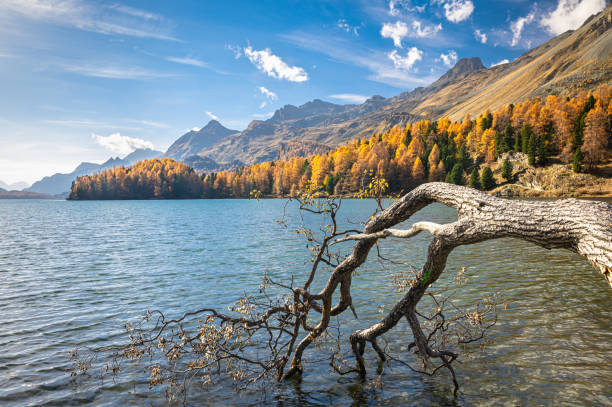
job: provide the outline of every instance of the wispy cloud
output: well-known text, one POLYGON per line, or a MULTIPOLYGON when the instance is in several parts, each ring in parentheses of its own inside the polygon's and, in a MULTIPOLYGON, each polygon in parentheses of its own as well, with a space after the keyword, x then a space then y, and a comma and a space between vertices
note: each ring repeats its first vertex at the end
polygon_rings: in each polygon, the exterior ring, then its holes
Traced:
POLYGON ((1 0, 0 5, 0 12, 17 15, 30 20, 64 26, 107 35, 118 35, 142 38, 151 38, 170 41, 179 41, 166 32, 150 22, 154 21, 161 22, 161 17, 147 11, 125 6, 101 6, 79 0, 1 0))
POLYGON ((143 128, 122 124, 120 123, 131 123, 154 128, 168 128, 169 126, 164 123, 146 120, 130 119, 118 119, 119 123, 111 123, 88 119, 50 119, 42 121, 45 123, 55 126, 70 127, 83 128, 98 129, 125 130, 138 131, 143 130, 143 128))
POLYGON ((210 118, 214 120, 219 121, 219 118, 215 115, 209 111, 206 111, 206 115, 210 118))
POLYGON ((468 0, 452 0, 444 4, 445 16, 447 20, 454 23, 458 23, 467 19, 471 15, 474 10, 474 5, 472 1, 468 0))
POLYGON ((147 70, 139 67, 119 67, 113 66, 91 65, 65 64, 60 66, 63 70, 85 76, 112 79, 130 79, 143 80, 159 78, 168 78, 176 75, 147 70))
POLYGON ((372 81, 383 83, 403 89, 407 87, 425 85, 434 81, 438 77, 421 75, 417 76, 404 70, 396 68, 393 62, 384 52, 347 43, 346 41, 333 37, 318 37, 302 32, 294 32, 296 33, 282 35, 281 37, 295 45, 308 50, 319 52, 337 61, 368 69, 372 73, 366 78, 372 81))
POLYGON ((154 149, 154 144, 143 139, 123 136, 119 133, 114 133, 107 136, 103 136, 95 134, 91 135, 92 139, 99 145, 112 152, 121 155, 126 155, 137 149, 154 149))
MULTIPOLYGON (((43 122, 54 126, 71 127, 83 128, 96 129, 102 129, 119 130, 117 129, 136 131, 142 130, 142 127, 127 126, 119 124, 109 123, 102 122, 88 119, 52 119, 48 120, 43 120, 43 122)), ((145 124, 141 122, 137 123, 145 124)))
POLYGON ((601 11, 606 5, 606 0, 559 0, 555 9, 541 18, 540 25, 546 28, 547 31, 554 35, 558 35, 568 30, 578 29, 588 17, 601 11))
POLYGON ((277 94, 273 92, 262 86, 259 86, 258 89, 263 96, 267 98, 267 100, 261 102, 259 106, 262 109, 266 107, 270 101, 273 101, 278 99, 277 94))
POLYGON ((512 38, 510 43, 512 47, 517 46, 520 40, 523 30, 526 24, 533 22, 535 17, 535 13, 531 11, 527 16, 518 18, 517 20, 511 22, 510 27, 512 34, 512 38))
POLYGON ((356 94, 344 93, 346 94, 333 94, 328 96, 331 98, 336 99, 351 103, 357 103, 359 104, 365 102, 368 98, 368 96, 367 96, 356 94))
POLYGON ((180 64, 189 65, 204 68, 208 67, 208 64, 205 62, 194 58, 188 57, 167 57, 166 60, 180 64))
POLYGON ((303 68, 296 66, 290 66, 286 63, 278 56, 273 54, 269 48, 262 50, 255 50, 250 46, 244 48, 244 53, 251 63, 257 67, 257 69, 276 79, 282 79, 294 82, 304 82, 308 80, 308 74, 303 68))
POLYGON ((351 33, 356 36, 359 36, 359 26, 353 26, 348 23, 345 19, 339 19, 337 23, 337 27, 348 33, 351 33))
POLYGON ((413 12, 417 12, 422 13, 426 7, 426 3, 421 6, 412 6, 410 0, 390 0, 388 3, 388 13, 393 16, 398 16, 404 13, 413 12))
POLYGON ((115 4, 108 6, 109 8, 125 14, 140 18, 147 20, 160 21, 164 18, 160 15, 156 14, 140 9, 135 8, 128 6, 115 4))
POLYGON ((263 95, 269 99, 272 100, 276 100, 277 98, 277 94, 273 92, 262 86, 259 86, 258 89, 262 95, 263 95))
POLYGON ((230 44, 226 44, 225 47, 225 48, 233 53, 235 59, 239 59, 242 55, 242 47, 230 44))
POLYGON ((412 27, 416 36, 422 38, 427 37, 431 37, 441 30, 442 26, 441 24, 428 26, 423 24, 419 21, 416 20, 412 22, 412 27))
POLYGON ((127 121, 140 124, 151 127, 158 128, 169 128, 169 125, 164 123, 151 121, 145 120, 138 120, 131 119, 127 120, 127 121))

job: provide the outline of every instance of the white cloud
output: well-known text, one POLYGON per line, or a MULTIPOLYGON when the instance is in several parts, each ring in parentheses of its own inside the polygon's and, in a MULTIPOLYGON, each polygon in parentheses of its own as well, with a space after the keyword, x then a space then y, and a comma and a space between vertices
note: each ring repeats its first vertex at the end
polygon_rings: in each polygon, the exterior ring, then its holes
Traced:
POLYGON ((559 0, 556 9, 541 18, 540 25, 546 28, 552 34, 557 35, 569 30, 573 30, 581 26, 584 21, 590 16, 599 12, 606 6, 606 0, 559 0))
POLYGON ((384 23, 381 29, 380 33, 383 38, 389 38, 393 39, 394 45, 397 47, 402 48, 402 39, 408 35, 408 26, 404 22, 398 21, 394 24, 390 23, 384 23))
POLYGON ((277 98, 277 94, 273 92, 262 86, 259 86, 258 89, 262 95, 271 100, 276 100, 277 98))
POLYGON ((54 24, 107 35, 122 35, 143 38, 150 38, 173 41, 179 40, 167 34, 151 24, 151 20, 160 20, 161 17, 143 10, 125 6, 100 6, 93 3, 87 3, 80 0, 1 0, 0 5, 0 11, 23 17, 31 20, 54 24))
POLYGON ((177 63, 181 64, 194 66, 204 68, 208 67, 208 64, 206 62, 196 59, 188 57, 181 58, 179 57, 167 57, 166 60, 177 63))
POLYGON ((284 62, 281 58, 271 53, 270 49, 259 50, 255 50, 250 46, 244 48, 244 53, 250 61, 253 64, 261 71, 266 73, 267 75, 277 79, 284 79, 293 82, 303 82, 308 80, 308 74, 303 68, 295 66, 290 66, 284 62))
POLYGON ((522 32, 526 24, 533 22, 536 13, 532 12, 525 17, 521 17, 514 21, 510 23, 510 28, 513 34, 511 42, 511 46, 515 46, 518 44, 522 34, 522 32))
POLYGON ((206 115, 210 118, 214 120, 219 121, 219 118, 209 111, 206 111, 206 115))
POLYGON ((360 103, 358 104, 365 102, 368 98, 368 96, 361 95, 355 94, 333 94, 329 96, 329 97, 347 102, 352 103, 360 103))
POLYGON ((504 59, 496 63, 491 64, 490 68, 491 67, 492 67, 500 65, 509 63, 509 60, 508 59, 504 59))
POLYGON ((150 142, 139 138, 134 138, 126 136, 121 136, 120 133, 114 133, 107 136, 102 136, 94 134, 91 135, 92 139, 99 145, 114 153, 121 155, 126 155, 137 149, 154 149, 154 145, 150 142))
POLYGON ((187 132, 191 131, 195 132, 198 132, 202 129, 199 127, 193 127, 192 129, 184 131, 187 132))
POLYGON ((395 67, 399 69, 406 70, 411 69, 414 64, 418 61, 422 59, 423 52, 415 47, 411 47, 408 51, 408 53, 403 57, 395 50, 387 54, 389 59, 393 61, 395 67))
POLYGON ((458 23, 466 19, 471 15, 474 10, 474 4, 469 0, 452 0, 444 4, 445 14, 447 20, 456 23, 458 23))
POLYGON ((485 44, 487 41, 487 37, 486 33, 481 32, 479 29, 476 29, 474 33, 476 38, 483 44, 485 44))
POLYGON ((453 50, 449 50, 447 54, 442 54, 441 53, 440 58, 446 66, 451 67, 455 64, 458 58, 458 57, 457 53, 453 50))
POLYGON ((433 26, 429 26, 421 25, 421 22, 415 20, 412 24, 412 28, 413 28, 417 37, 430 37, 434 35, 442 29, 442 25, 440 24, 433 26))

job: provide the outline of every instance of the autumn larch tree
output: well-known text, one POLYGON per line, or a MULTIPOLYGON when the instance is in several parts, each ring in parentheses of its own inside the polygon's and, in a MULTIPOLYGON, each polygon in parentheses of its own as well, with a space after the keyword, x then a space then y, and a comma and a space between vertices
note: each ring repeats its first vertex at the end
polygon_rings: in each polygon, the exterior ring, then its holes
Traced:
POLYGON ((608 142, 609 132, 606 131, 607 119, 602 107, 599 103, 596 108, 590 111, 586 116, 584 134, 584 140, 582 150, 587 168, 590 171, 601 161, 604 156, 608 142))

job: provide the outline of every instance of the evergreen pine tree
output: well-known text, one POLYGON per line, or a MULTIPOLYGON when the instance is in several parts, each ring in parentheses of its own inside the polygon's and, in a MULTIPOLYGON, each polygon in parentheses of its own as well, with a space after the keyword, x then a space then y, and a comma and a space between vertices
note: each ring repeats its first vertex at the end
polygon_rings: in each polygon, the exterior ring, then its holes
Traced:
POLYGON ((495 185, 495 179, 494 181, 492 170, 488 167, 484 167, 481 174, 481 186, 483 190, 487 190, 492 189, 495 185))
POLYGON ((573 154, 572 169, 574 172, 579 173, 581 170, 581 162, 582 156, 580 147, 578 147, 574 152, 573 154))
POLYGON ((512 164, 508 158, 506 156, 506 158, 503 163, 502 170, 502 177, 508 181, 512 180, 512 174, 513 168, 512 164))
POLYGON ((525 124, 521 130, 521 152, 526 153, 528 153, 529 138, 531 134, 531 130, 529 125, 525 124))
POLYGON ((470 165, 471 161, 465 144, 462 144, 458 151, 458 163, 462 165, 462 170, 470 165))
POLYGON ((505 127, 504 134, 502 140, 502 144, 503 152, 507 152, 511 150, 513 146, 514 142, 513 137, 513 130, 510 124, 507 124, 506 129, 505 127))
POLYGON ((502 135, 500 132, 496 132, 495 135, 494 141, 495 147, 495 156, 496 158, 502 153, 505 151, 502 144, 502 135))
POLYGON ((480 183, 479 174, 477 168, 475 167, 471 173, 470 175, 469 184, 470 187, 476 189, 480 189, 480 183))
POLYGON ((453 166, 452 171, 448 174, 449 176, 447 177, 451 183, 458 185, 462 185, 463 183, 463 166, 459 163, 458 163, 453 166))
POLYGON ((539 165, 545 165, 547 161, 548 157, 548 152, 547 141, 545 137, 540 137, 539 140, 537 152, 537 161, 539 165))
POLYGON ((536 155, 538 147, 538 140, 536 135, 532 132, 530 132, 528 143, 527 154, 528 152, 528 164, 532 166, 535 166, 536 162, 536 155))
POLYGON ((520 152, 521 150, 521 135, 519 134, 518 133, 514 139, 514 144, 513 151, 516 152, 520 152))

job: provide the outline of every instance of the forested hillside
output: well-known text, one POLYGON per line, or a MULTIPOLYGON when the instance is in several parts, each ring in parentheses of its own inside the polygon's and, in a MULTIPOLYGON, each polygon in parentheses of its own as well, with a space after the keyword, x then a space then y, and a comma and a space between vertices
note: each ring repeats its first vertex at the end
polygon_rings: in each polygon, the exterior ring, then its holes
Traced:
POLYGON ((268 196, 292 195, 310 186, 332 194, 345 194, 360 191, 375 176, 386 179, 391 192, 406 191, 423 182, 444 180, 457 184, 468 183, 486 190, 495 186, 487 168, 504 152, 521 152, 527 155, 530 166, 545 166, 553 161, 571 163, 575 172, 591 172, 606 156, 611 146, 612 106, 610 102, 612 86, 602 85, 592 92, 583 92, 571 98, 561 94, 527 100, 516 105, 507 105, 493 112, 485 111, 473 119, 467 114, 462 121, 453 122, 448 117, 435 121, 422 120, 403 127, 395 126, 382 133, 376 133, 367 139, 356 140, 328 152, 308 157, 294 157, 288 160, 271 161, 243 167, 237 170, 197 175, 191 168, 170 159, 143 161, 130 168, 120 167, 104 171, 97 175, 79 177, 73 186, 70 199, 227 198, 249 197, 252 191, 268 196))

